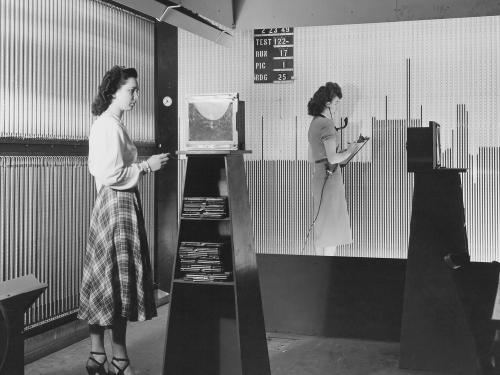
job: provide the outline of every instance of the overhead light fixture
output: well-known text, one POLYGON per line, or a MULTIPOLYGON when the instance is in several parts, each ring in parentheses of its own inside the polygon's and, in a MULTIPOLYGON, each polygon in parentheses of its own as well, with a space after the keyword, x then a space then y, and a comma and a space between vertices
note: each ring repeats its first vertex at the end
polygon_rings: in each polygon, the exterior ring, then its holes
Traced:
POLYGON ((225 31, 198 15, 186 9, 179 5, 166 7, 162 15, 157 19, 161 22, 165 22, 177 27, 183 29, 199 36, 210 40, 227 47, 232 42, 232 35, 225 31))
POLYGON ((153 0, 113 0, 126 8, 134 10, 156 19, 161 22, 165 22, 222 45, 227 46, 231 43, 232 35, 214 24, 208 19, 203 17, 196 13, 179 5, 172 5, 168 6, 160 2, 153 0))

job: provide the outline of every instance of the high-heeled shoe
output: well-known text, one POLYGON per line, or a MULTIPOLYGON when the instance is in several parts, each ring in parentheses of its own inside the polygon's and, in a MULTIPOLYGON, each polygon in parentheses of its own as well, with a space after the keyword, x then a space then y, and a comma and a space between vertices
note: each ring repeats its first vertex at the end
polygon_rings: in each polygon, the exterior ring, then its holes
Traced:
POLYGON ((104 365, 107 361, 106 357, 105 358, 103 362, 100 362, 92 356, 97 355, 102 355, 106 356, 106 355, 106 353, 102 352, 97 352, 91 351, 90 354, 88 361, 87 360, 86 368, 88 375, 107 375, 108 373, 104 367, 104 365))
POLYGON ((111 364, 119 371, 117 372, 113 372, 109 371, 108 374, 109 375, 124 375, 124 371, 128 368, 130 364, 130 360, 127 358, 119 358, 113 357, 111 364), (118 365, 119 364, 114 362, 126 362, 125 366, 123 368, 118 365))

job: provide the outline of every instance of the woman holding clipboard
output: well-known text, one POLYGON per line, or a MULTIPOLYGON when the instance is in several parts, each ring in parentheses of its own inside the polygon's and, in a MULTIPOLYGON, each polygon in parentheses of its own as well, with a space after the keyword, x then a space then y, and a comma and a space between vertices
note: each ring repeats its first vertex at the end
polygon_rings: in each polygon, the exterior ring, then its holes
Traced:
POLYGON ((313 116, 308 132, 309 154, 309 159, 313 164, 314 170, 312 184, 314 203, 314 247, 317 255, 335 255, 336 247, 340 245, 352 243, 352 237, 342 176, 339 165, 347 161, 359 148, 356 143, 350 144, 346 150, 340 150, 340 135, 336 128, 331 108, 337 105, 342 97, 341 87, 336 83, 328 82, 316 91, 308 103, 308 114, 313 116))

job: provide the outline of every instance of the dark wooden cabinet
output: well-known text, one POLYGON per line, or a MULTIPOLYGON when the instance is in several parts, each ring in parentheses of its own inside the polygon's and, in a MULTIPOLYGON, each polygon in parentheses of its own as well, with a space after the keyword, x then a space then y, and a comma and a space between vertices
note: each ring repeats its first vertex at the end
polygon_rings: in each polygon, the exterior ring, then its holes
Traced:
POLYGON ((245 151, 216 151, 210 152, 188 152, 183 197, 227 197, 227 216, 223 218, 181 218, 175 256, 164 360, 163 375, 270 375, 270 369, 253 235, 243 157, 245 151), (180 245, 187 242, 221 243, 220 258, 224 270, 231 274, 225 281, 199 281, 185 280, 186 273, 182 271, 179 253, 180 245))
POLYGON ((400 367, 405 369, 434 371, 468 375, 478 374, 477 349, 467 295, 464 285, 467 276, 470 272, 467 238, 461 181, 459 173, 466 171, 462 169, 446 169, 432 170, 415 172, 415 184, 413 198, 402 323, 400 367))

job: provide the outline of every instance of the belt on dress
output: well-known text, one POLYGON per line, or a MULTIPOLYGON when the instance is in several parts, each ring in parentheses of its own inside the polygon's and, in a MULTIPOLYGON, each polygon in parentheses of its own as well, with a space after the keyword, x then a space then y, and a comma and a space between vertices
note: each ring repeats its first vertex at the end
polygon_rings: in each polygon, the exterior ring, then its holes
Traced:
POLYGON ((327 176, 330 175, 332 175, 337 169, 339 165, 340 164, 330 164, 327 158, 321 158, 323 159, 316 160, 315 163, 325 163, 325 165, 327 176))

